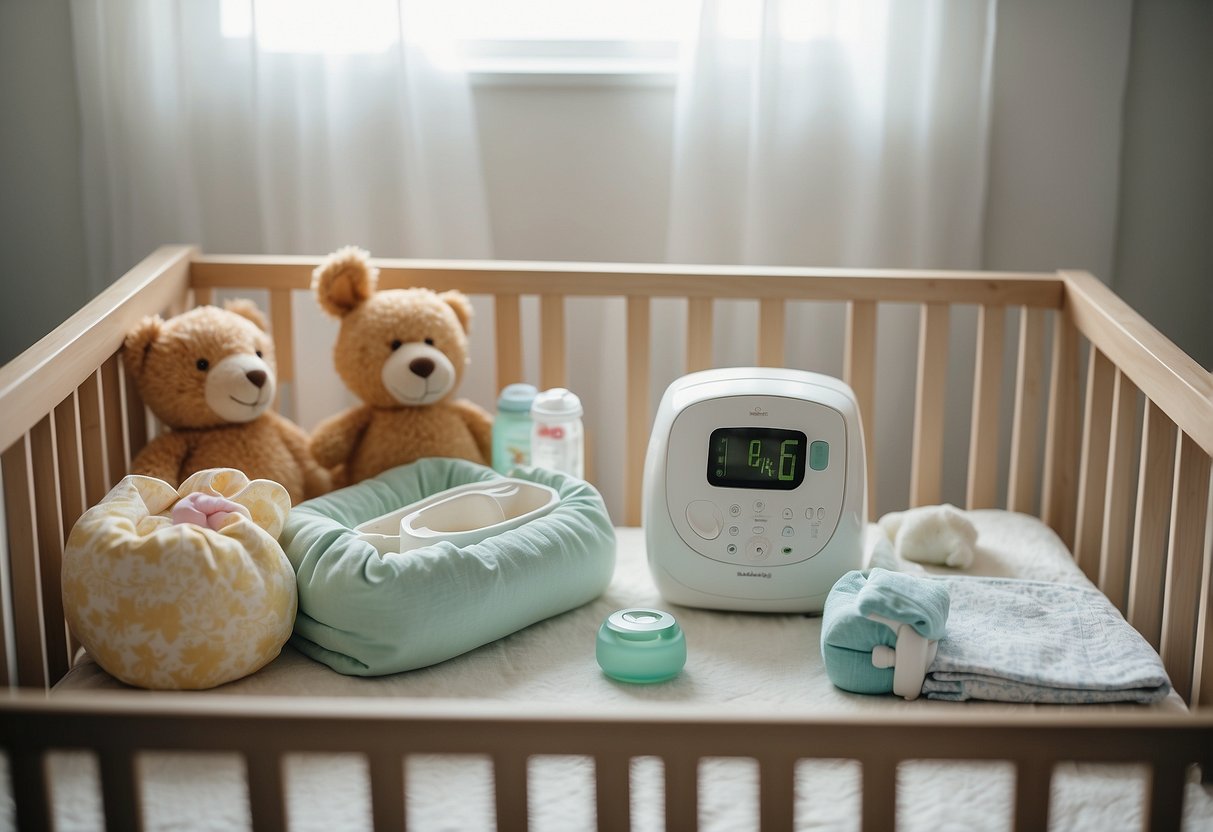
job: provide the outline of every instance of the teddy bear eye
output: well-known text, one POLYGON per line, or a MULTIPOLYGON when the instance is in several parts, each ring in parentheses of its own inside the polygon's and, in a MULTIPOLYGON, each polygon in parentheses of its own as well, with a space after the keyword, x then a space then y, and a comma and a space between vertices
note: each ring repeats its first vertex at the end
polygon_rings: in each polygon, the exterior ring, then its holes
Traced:
POLYGON ((425 344, 432 346, 434 345, 434 340, 431 338, 425 338, 424 341, 425 344))
POLYGON ((390 345, 391 350, 395 351, 401 347, 403 342, 399 339, 394 339, 390 345))
POLYGON ((256 357, 261 358, 263 357, 262 351, 260 350, 256 350, 255 353, 256 357))
POLYGON ((197 369, 204 372, 208 370, 210 365, 208 360, 204 358, 197 359, 196 365, 197 369))

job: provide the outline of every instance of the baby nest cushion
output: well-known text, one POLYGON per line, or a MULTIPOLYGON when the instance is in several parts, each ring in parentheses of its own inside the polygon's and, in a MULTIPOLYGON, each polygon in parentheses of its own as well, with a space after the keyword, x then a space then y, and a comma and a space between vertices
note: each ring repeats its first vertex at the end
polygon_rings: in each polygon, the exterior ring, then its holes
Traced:
POLYGON ((275 658, 291 634, 297 601, 294 574, 277 540, 290 509, 290 498, 282 485, 266 480, 251 480, 235 469, 208 469, 192 475, 176 489, 158 478, 134 475, 125 477, 96 505, 83 514, 70 533, 63 556, 62 585, 65 616, 74 634, 103 669, 127 684, 154 689, 205 689, 246 676, 275 658), (190 493, 222 497, 246 509, 249 515, 234 511, 214 529, 190 523, 174 524, 170 514, 174 506, 190 493))
POLYGON ((300 651, 342 673, 363 676, 383 675, 429 666, 461 654, 547 618, 582 605, 602 593, 614 572, 615 533, 600 494, 588 483, 560 473, 536 469, 516 469, 510 476, 553 487, 561 501, 548 515, 463 549, 445 541, 407 552, 382 556, 353 530, 356 526, 449 488, 500 477, 492 469, 459 459, 425 458, 292 508, 281 541, 296 572, 300 604, 293 643, 300 651))

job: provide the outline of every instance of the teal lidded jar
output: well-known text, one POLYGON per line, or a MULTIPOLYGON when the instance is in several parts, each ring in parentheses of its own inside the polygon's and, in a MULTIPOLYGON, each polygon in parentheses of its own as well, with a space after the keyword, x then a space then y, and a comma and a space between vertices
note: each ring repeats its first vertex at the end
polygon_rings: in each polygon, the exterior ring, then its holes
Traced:
POLYGON ((500 473, 506 474, 516 466, 529 466, 531 462, 531 434, 532 422, 530 414, 531 405, 538 392, 535 386, 523 383, 516 383, 505 386, 499 397, 492 432, 492 467, 500 473))
POLYGON ((609 677, 621 681, 639 684, 662 682, 675 677, 685 665, 687 654, 685 638, 673 615, 659 610, 643 608, 634 608, 615 611, 602 624, 597 634, 596 656, 598 663, 609 677))

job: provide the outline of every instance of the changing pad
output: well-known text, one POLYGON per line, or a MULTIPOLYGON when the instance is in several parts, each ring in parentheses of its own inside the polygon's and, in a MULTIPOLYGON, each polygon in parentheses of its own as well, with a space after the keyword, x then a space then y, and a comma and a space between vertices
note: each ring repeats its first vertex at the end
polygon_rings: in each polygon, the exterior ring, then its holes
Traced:
POLYGON ((292 643, 303 653, 346 675, 365 676, 389 674, 433 665, 590 601, 605 590, 615 565, 615 534, 601 496, 590 484, 564 474, 536 469, 517 469, 514 477, 553 488, 561 501, 545 516, 475 544, 460 547, 447 540, 400 554, 380 555, 374 545, 353 531, 359 525, 447 489, 501 477, 489 468, 458 459, 430 458, 393 469, 358 484, 294 507, 280 539, 298 579, 299 609, 292 643))

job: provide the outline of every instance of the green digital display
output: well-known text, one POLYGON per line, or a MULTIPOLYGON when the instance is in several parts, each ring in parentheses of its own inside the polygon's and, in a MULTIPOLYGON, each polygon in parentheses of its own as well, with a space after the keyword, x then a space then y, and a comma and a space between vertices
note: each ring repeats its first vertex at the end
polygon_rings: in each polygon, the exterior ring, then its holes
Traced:
POLYGON ((801 431, 775 428, 731 427, 715 429, 710 436, 707 471, 708 484, 718 487, 788 490, 797 489, 804 479, 808 449, 807 436, 801 431))

